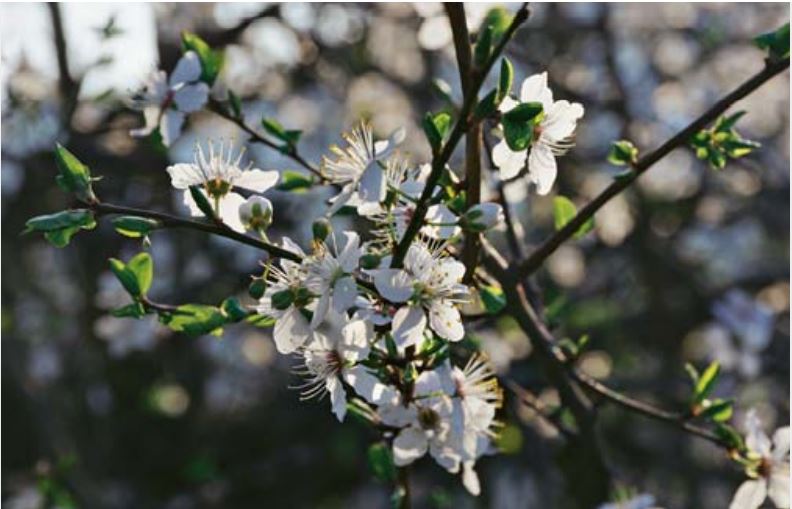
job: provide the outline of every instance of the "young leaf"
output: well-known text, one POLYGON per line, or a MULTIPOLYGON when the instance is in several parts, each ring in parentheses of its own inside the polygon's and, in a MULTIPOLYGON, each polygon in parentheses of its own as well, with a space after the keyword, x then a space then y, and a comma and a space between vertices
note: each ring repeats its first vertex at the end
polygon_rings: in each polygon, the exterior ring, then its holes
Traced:
POLYGON ((376 478, 384 482, 392 482, 396 477, 396 471, 390 447, 386 444, 381 442, 373 444, 368 448, 367 455, 368 462, 371 469, 376 478))
POLYGON ((492 25, 484 25, 480 31, 478 36, 474 50, 474 66, 480 69, 483 68, 486 64, 491 52, 493 29, 492 25))
POLYGON ((720 366, 717 361, 713 361, 700 375, 694 389, 694 403, 700 403, 709 395, 713 388, 720 371, 720 366))
POLYGON ((293 148, 298 143, 302 133, 300 130, 286 130, 280 123, 273 119, 263 118, 262 121, 262 126, 268 134, 286 143, 287 148, 293 148))
POLYGON ((75 194, 78 199, 91 203, 96 201, 96 197, 92 189, 90 169, 85 165, 63 146, 57 143, 55 153, 57 166, 59 170, 59 174, 56 178, 57 184, 64 190, 75 194))
POLYGON ((175 312, 168 314, 164 314, 160 316, 161 321, 173 330, 177 332, 183 332, 193 337, 208 334, 213 334, 218 335, 222 333, 222 326, 226 324, 227 320, 219 308, 213 306, 194 304, 187 304, 179 306, 175 312))
POLYGON ((613 143, 609 153, 607 159, 611 164, 619 166, 632 165, 637 161, 638 155, 638 149, 628 140, 621 140, 613 143))
MULTIPOLYGON (((573 202, 564 196, 559 195, 554 198, 553 203, 554 223, 556 230, 560 230, 577 215, 577 210, 573 202)), ((589 218, 574 234, 574 238, 580 238, 593 229, 593 218, 589 218)))
POLYGON ((732 448, 742 452, 745 448, 745 444, 742 437, 738 431, 728 424, 718 423, 715 429, 717 435, 732 448))
POLYGON ((699 415, 704 418, 717 422, 727 422, 732 417, 733 411, 733 405, 732 401, 720 399, 712 400, 705 400, 704 408, 699 415))
POLYGON ((790 24, 787 23, 775 31, 760 35, 754 38, 754 43, 761 49, 767 50, 771 60, 778 60, 789 57, 790 53, 789 47, 790 45, 790 24))
POLYGON ((144 306, 139 302, 135 302, 117 309, 112 310, 111 313, 112 316, 120 318, 139 318, 143 317, 146 313, 144 306))
POLYGON ((135 277, 141 295, 145 295, 149 290, 153 280, 153 262, 151 256, 145 252, 141 252, 130 259, 125 268, 135 277))
POLYGON ((96 223, 92 211, 85 209, 71 210, 63 211, 53 214, 38 216, 31 219, 26 222, 26 228, 23 233, 34 231, 42 232, 47 240, 58 248, 68 245, 71 237, 81 229, 90 230, 96 227, 96 223))
POLYGON ((442 146, 443 137, 434 120, 434 116, 429 111, 425 116, 422 122, 422 126, 428 141, 433 152, 438 152, 442 146))
POLYGON ((506 306, 506 298, 502 289, 494 286, 482 286, 480 289, 480 294, 482 302, 488 314, 493 315, 497 314, 506 306))
POLYGON ((543 116, 543 108, 541 103, 537 102, 530 102, 520 104, 503 115, 502 122, 504 137, 510 149, 514 151, 526 150, 533 140, 534 129, 543 116))
POLYGON ((152 230, 162 227, 161 222, 156 220, 142 217, 132 216, 119 216, 111 221, 114 227, 119 234, 132 238, 138 238, 147 236, 152 230))
POLYGON ((492 40, 494 44, 500 39, 508 28, 512 21, 513 17, 507 10, 502 7, 494 7, 488 11, 481 25, 483 27, 490 27, 492 34, 492 40))
POLYGON ((501 67, 497 92, 496 102, 498 106, 506 96, 510 93, 513 82, 514 72, 513 66, 509 59, 504 57, 501 63, 501 67))
POLYGON ((109 258, 110 268, 124 288, 132 297, 136 299, 140 297, 141 293, 139 284, 135 275, 127 269, 126 265, 121 261, 114 258, 109 258))
POLYGON ((219 74, 223 63, 223 55, 221 51, 214 51, 205 41, 195 34, 187 31, 182 32, 182 44, 184 51, 194 51, 198 56, 201 63, 202 71, 201 80, 210 85, 212 85, 219 74))
POLYGON ((283 191, 304 191, 313 186, 314 182, 311 177, 296 171, 287 170, 282 173, 280 184, 277 185, 276 189, 283 191))

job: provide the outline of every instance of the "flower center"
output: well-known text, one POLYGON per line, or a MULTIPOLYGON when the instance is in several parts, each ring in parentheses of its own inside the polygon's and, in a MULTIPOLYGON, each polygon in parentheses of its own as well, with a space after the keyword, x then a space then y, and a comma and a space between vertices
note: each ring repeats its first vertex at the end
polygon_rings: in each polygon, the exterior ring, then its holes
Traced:
POLYGON ((424 430, 432 430, 436 429, 439 424, 440 420, 440 416, 435 411, 430 408, 422 407, 418 412, 417 418, 420 425, 424 430))
POLYGON ((772 470, 772 465, 771 461, 767 458, 762 458, 761 462, 757 468, 757 472, 761 477, 765 478, 769 478, 771 474, 772 470))
POLYGON ((231 184, 228 182, 217 177, 215 179, 209 180, 205 183, 205 188, 208 195, 213 198, 216 199, 220 198, 229 192, 231 188, 231 184))

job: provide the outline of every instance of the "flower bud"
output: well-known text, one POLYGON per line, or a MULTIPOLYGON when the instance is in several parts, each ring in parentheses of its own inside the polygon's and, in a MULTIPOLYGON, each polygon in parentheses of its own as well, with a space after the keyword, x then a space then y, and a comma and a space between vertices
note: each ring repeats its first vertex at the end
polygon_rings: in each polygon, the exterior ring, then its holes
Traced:
POLYGON ((320 218, 313 222, 312 229, 314 241, 322 242, 326 239, 330 232, 332 228, 330 222, 325 218, 320 218))
POLYGON ((469 230, 481 232, 492 228, 504 220, 503 210, 499 204, 488 202, 476 205, 470 208, 466 213, 464 217, 465 224, 469 230))
POLYGON ((273 212, 273 208, 271 202, 267 199, 263 197, 254 195, 248 198, 243 204, 239 206, 239 216, 242 223, 247 230, 261 232, 266 231, 272 222, 273 212))
POLYGON ((364 269, 368 270, 375 269, 379 267, 381 262, 381 257, 378 255, 369 253, 364 255, 360 258, 360 266, 364 269))
POLYGON ((265 292, 266 288, 266 281, 262 278, 255 278, 249 286, 248 291, 249 295, 254 299, 258 299, 262 298, 265 292))

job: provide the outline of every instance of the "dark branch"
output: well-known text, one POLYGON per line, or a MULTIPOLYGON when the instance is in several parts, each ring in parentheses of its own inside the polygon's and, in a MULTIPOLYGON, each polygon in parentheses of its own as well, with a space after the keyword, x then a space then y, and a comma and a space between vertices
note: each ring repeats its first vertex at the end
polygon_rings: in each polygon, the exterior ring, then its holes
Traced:
POLYGON ((519 267, 519 276, 523 277, 529 275, 539 269, 545 260, 564 242, 568 239, 601 208, 612 198, 624 190, 653 165, 675 149, 686 144, 694 134, 707 126, 736 102, 750 94, 770 79, 788 68, 790 62, 788 58, 783 60, 768 63, 764 69, 746 81, 719 101, 694 121, 654 151, 641 158, 633 167, 631 173, 616 180, 583 208, 578 211, 577 215, 562 228, 542 243, 519 267))

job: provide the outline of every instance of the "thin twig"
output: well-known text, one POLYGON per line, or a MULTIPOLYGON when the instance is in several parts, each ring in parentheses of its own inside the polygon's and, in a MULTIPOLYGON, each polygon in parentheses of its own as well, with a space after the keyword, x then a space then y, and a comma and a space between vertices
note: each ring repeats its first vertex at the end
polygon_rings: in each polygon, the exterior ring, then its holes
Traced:
POLYGON ((511 23, 493 50, 488 60, 477 75, 470 88, 470 93, 461 108, 457 119, 447 141, 439 151, 434 154, 431 171, 427 179, 426 184, 409 224, 402 239, 394 251, 391 266, 395 268, 401 267, 409 247, 422 227, 429 205, 430 200, 434 193, 434 189, 441 176, 444 169, 459 141, 467 129, 475 100, 485 78, 503 51, 505 46, 519 27, 528 19, 530 13, 527 4, 523 4, 515 14, 511 23))
POLYGON ((653 165, 675 149, 686 144, 695 133, 707 126, 736 102, 750 94, 770 79, 788 68, 791 61, 787 58, 779 61, 769 61, 763 70, 753 76, 716 103, 712 107, 654 151, 646 155, 634 164, 630 173, 614 180, 607 188, 580 210, 572 220, 542 243, 528 258, 519 265, 518 273, 521 278, 538 270, 543 263, 559 246, 573 235, 601 208, 612 198, 624 190, 653 165))

